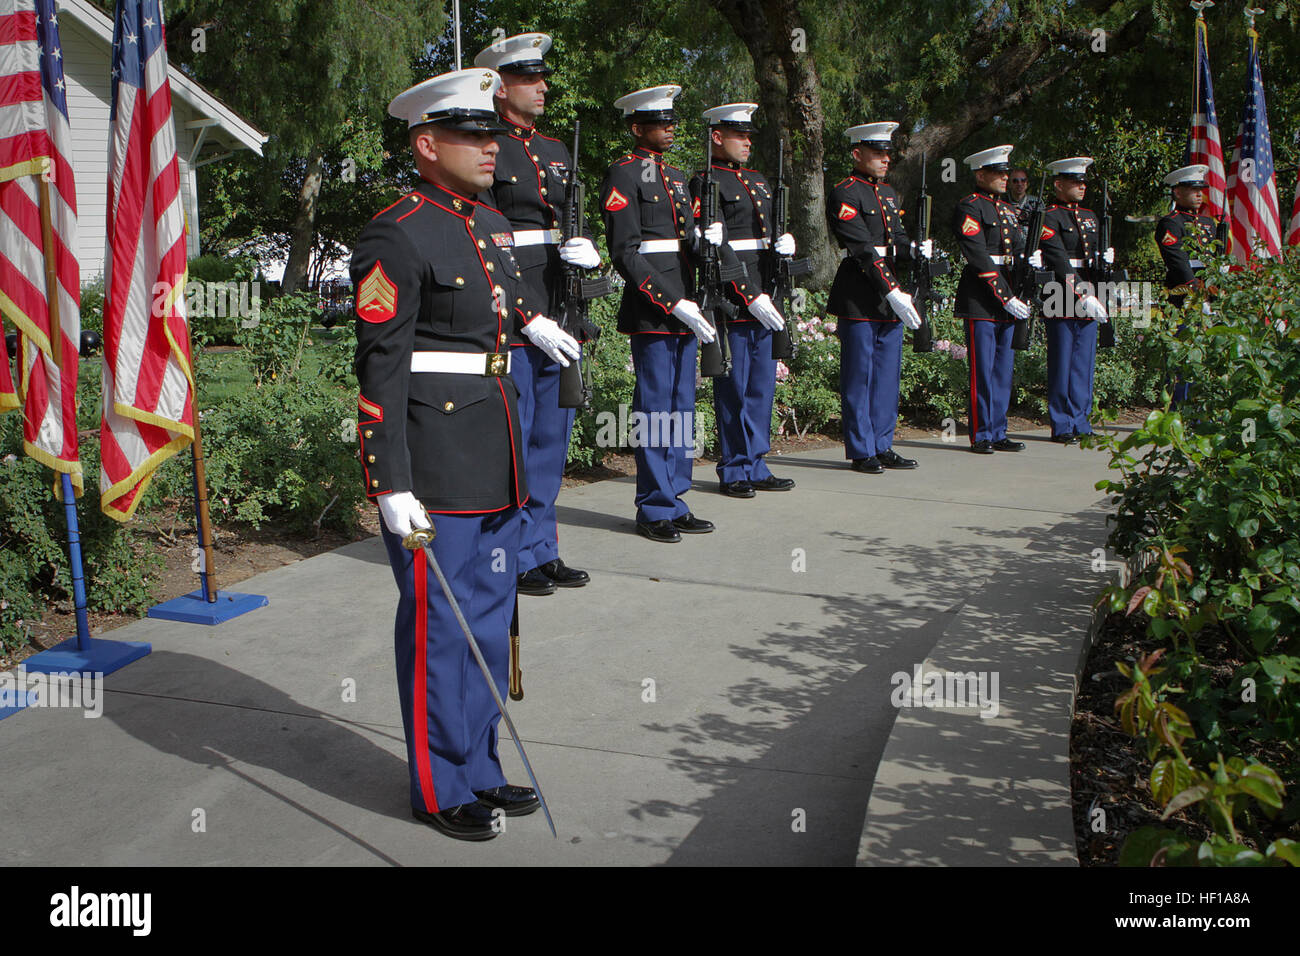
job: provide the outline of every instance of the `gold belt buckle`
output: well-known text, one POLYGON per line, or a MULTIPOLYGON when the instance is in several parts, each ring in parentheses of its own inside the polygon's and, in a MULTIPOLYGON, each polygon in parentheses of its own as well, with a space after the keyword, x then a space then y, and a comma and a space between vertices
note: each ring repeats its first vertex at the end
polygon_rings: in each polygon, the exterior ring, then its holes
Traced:
POLYGON ((502 377, 508 373, 508 363, 509 353, 505 352, 493 352, 485 354, 485 368, 484 375, 488 377, 502 377))

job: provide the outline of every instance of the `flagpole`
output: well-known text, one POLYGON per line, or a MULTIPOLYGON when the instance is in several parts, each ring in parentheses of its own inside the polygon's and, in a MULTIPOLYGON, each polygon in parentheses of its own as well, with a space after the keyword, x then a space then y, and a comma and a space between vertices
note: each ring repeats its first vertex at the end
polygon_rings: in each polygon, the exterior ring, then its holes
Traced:
MULTIPOLYGON (((197 390, 194 397, 193 439, 191 448, 193 461, 193 483, 198 536, 203 558, 199 572, 204 600, 211 605, 217 602, 217 590, 213 581, 213 553, 208 494, 206 484, 205 459, 202 445, 197 390)), ((195 377, 197 381, 197 370, 191 341, 189 347, 191 358, 191 367, 195 369, 195 377)), ((188 321, 186 327, 187 341, 189 338, 188 321)))
POLYGON ((455 63, 457 72, 462 68, 460 4, 458 0, 453 0, 452 7, 455 42, 455 63))
MULTIPOLYGON (((55 258, 49 182, 42 174, 36 177, 39 192, 43 255, 45 271, 48 312, 48 333, 52 361, 59 373, 59 394, 49 396, 48 400, 60 402, 61 415, 67 411, 62 408, 64 381, 64 369, 62 359, 62 324, 59 309, 59 287, 57 265, 55 258)), ((60 471, 65 517, 68 530, 69 554, 77 632, 77 650, 84 652, 88 650, 89 635, 86 590, 74 491, 70 474, 60 471)))

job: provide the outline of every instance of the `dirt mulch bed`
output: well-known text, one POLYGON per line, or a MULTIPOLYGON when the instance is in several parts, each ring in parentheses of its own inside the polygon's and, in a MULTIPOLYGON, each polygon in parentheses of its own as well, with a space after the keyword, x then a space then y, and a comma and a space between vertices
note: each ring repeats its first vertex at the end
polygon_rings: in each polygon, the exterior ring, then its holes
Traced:
MULTIPOLYGON (((1214 832, 1193 808, 1175 814, 1167 821, 1160 820, 1162 810, 1152 797, 1149 780, 1152 764, 1145 756, 1145 743, 1123 731, 1114 707, 1116 698, 1132 685, 1116 668, 1117 661, 1133 666, 1137 659, 1161 646, 1146 636, 1147 617, 1138 610, 1130 617, 1115 613, 1108 615, 1090 651, 1075 704, 1070 746, 1073 810, 1078 854, 1081 866, 1116 866, 1126 837, 1144 825, 1177 830, 1198 841, 1208 839, 1214 832), (1096 807, 1104 811, 1104 831, 1094 831, 1091 818, 1096 807)), ((1226 687, 1241 663, 1225 634, 1217 641, 1201 636, 1196 644, 1220 686, 1226 687)), ((1250 755, 1281 772, 1289 756, 1276 742, 1256 746, 1250 755)), ((1264 820, 1261 827, 1266 843, 1283 836, 1296 837, 1295 828, 1264 820)), ((1257 846, 1243 834, 1243 841, 1261 851, 1265 848, 1257 846)))

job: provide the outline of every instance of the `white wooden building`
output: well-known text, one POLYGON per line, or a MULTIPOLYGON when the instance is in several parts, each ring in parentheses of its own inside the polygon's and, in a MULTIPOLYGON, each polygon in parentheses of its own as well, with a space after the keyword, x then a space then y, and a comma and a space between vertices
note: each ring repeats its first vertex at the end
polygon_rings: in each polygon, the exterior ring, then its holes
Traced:
MULTIPOLYGON (((72 162, 78 198, 78 254, 83 284, 101 276, 104 270, 108 163, 108 144, 111 97, 110 78, 113 25, 111 18, 84 0, 58 0, 60 37, 73 150, 72 162)), ((173 65, 169 70, 182 196, 188 221, 188 256, 200 255, 196 169, 206 164, 227 158, 240 149, 251 149, 260 156, 267 137, 173 65)))

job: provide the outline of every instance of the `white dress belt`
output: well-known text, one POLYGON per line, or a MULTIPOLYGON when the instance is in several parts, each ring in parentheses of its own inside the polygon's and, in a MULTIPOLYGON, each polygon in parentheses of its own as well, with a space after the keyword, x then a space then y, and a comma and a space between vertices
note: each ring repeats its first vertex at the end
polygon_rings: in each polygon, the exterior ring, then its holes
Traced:
POLYGON ((998 255, 990 255, 990 260, 997 265, 1004 265, 1013 264, 1014 260, 1014 256, 998 255))
POLYGON ((1072 268, 1084 268, 1087 264, 1086 260, 1071 258, 1067 261, 1072 268))
POLYGON ((514 231, 513 236, 513 242, 515 246, 525 246, 541 244, 559 244, 562 236, 560 229, 549 229, 547 230, 530 230, 514 231))
POLYGON ((754 251, 766 249, 770 247, 770 240, 765 238, 755 238, 751 239, 742 239, 728 240, 728 245, 735 251, 754 251))
POLYGON ((638 247, 638 253, 642 254, 670 252, 677 252, 680 245, 680 241, 676 239, 654 239, 642 241, 638 247))
POLYGON ((410 371, 482 375, 510 373, 511 354, 506 352, 503 363, 499 360, 500 353, 469 353, 430 351, 413 351, 411 355, 410 371), (490 364, 494 357, 498 357, 498 365, 504 364, 504 368, 497 372, 490 371, 490 364))

